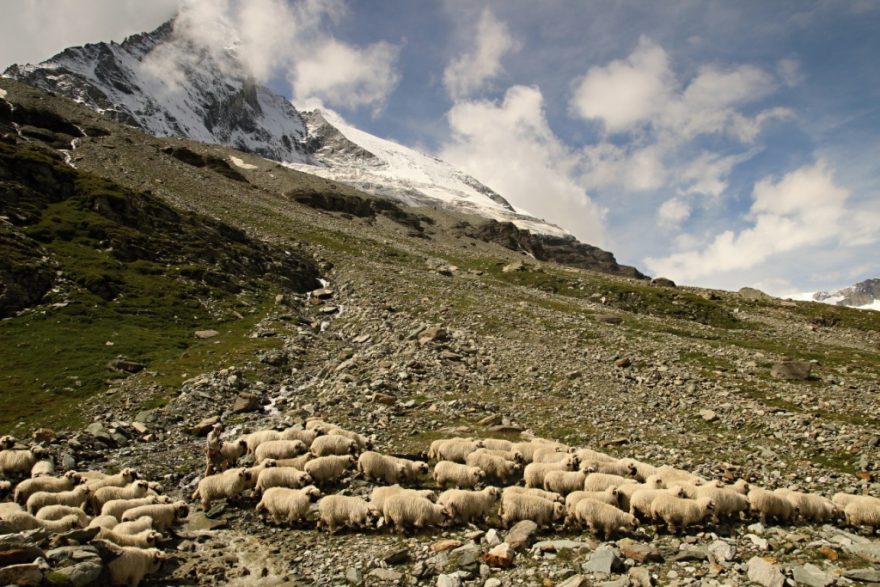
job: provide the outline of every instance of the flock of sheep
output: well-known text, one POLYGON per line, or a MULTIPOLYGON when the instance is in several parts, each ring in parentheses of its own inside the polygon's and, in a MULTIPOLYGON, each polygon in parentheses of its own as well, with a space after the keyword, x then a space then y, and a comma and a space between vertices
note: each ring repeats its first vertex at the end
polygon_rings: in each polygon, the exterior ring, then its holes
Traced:
POLYGON ((575 448, 539 437, 520 442, 497 439, 450 438, 434 441, 425 455, 430 463, 373 452, 369 438, 314 417, 301 426, 278 430, 261 430, 224 443, 222 452, 227 470, 201 479, 194 495, 207 510, 215 500, 235 498, 251 488, 262 496, 256 508, 278 524, 309 524, 313 501, 317 500, 317 526, 333 532, 340 528, 363 529, 376 527, 380 519, 398 531, 472 523, 498 516, 505 528, 521 520, 531 520, 544 529, 558 523, 567 528, 581 528, 606 538, 635 528, 642 520, 665 525, 671 533, 720 519, 740 520, 754 513, 762 523, 829 522, 844 520, 851 526, 880 527, 880 498, 839 493, 832 498, 786 489, 768 490, 751 486, 742 479, 728 486, 667 465, 658 467, 632 459, 618 459, 588 448, 575 448), (369 499, 343 494, 320 495, 354 472, 377 484, 369 499), (257 464, 249 468, 233 468, 244 455, 251 455, 257 464), (442 492, 419 488, 430 476, 442 492))
POLYGON ((0 503, 0 533, 29 531, 42 528, 56 534, 84 528, 96 529, 94 540, 100 540, 116 556, 106 565, 111 584, 137 586, 146 574, 158 571, 164 559, 163 553, 157 546, 175 523, 188 516, 188 505, 182 501, 173 501, 162 493, 159 484, 139 479, 137 473, 129 467, 111 475, 95 471, 72 471, 56 476, 52 459, 38 459, 39 450, 22 447, 12 436, 2 436, 0 440, 0 486, 0 497, 11 493, 13 501, 0 503), (9 479, 18 479, 25 478, 14 485, 9 479))
MULTIPOLYGON (((429 461, 405 459, 373 451, 368 437, 315 418, 298 427, 257 431, 222 444, 222 472, 202 477, 193 495, 207 512, 215 500, 235 500, 250 491, 260 496, 256 509, 277 524, 298 525, 313 523, 312 503, 317 500, 317 526, 332 532, 342 528, 361 530, 379 527, 380 521, 400 531, 474 523, 498 517, 505 528, 521 520, 531 520, 541 528, 561 527, 585 529, 606 539, 620 532, 632 531, 642 520, 667 527, 670 532, 680 532, 694 526, 757 515, 762 523, 830 522, 843 521, 854 527, 880 528, 880 498, 839 493, 831 498, 787 489, 765 490, 740 480, 728 486, 670 466, 655 466, 629 458, 618 459, 588 448, 576 448, 537 437, 519 443, 501 439, 450 438, 434 441, 425 455, 429 461), (354 474, 376 484, 368 500, 353 495, 321 494, 354 474), (430 477, 442 491, 419 489, 430 477), (253 458, 253 466, 237 467, 242 458, 253 458)), ((57 533, 79 528, 98 528, 97 538, 118 545, 120 555, 107 566, 114 584, 137 585, 145 574, 156 571, 164 555, 156 547, 166 531, 189 513, 187 503, 163 496, 158 485, 140 479, 131 468, 112 475, 89 471, 55 475, 54 464, 7 436, 0 438, 0 479, 28 477, 16 484, 0 480, 0 495, 11 493, 14 501, 0 504, 0 528, 17 532, 41 528, 57 533)))

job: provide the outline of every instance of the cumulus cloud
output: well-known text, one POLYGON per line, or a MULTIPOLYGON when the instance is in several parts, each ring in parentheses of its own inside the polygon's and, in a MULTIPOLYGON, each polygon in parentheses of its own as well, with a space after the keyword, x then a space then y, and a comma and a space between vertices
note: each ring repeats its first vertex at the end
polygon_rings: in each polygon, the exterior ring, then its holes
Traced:
POLYGON ((716 197, 727 188, 726 179, 735 165, 749 157, 745 154, 727 158, 717 153, 705 153, 694 161, 682 161, 678 151, 702 135, 714 135, 732 139, 743 144, 753 144, 768 121, 793 116, 789 109, 778 107, 761 110, 751 115, 744 114, 740 109, 772 94, 778 87, 777 77, 751 64, 725 68, 710 64, 702 66, 688 83, 682 83, 675 74, 668 55, 664 48, 643 36, 629 57, 590 68, 584 76, 575 80, 569 106, 572 116, 601 123, 606 135, 599 143, 583 150, 586 161, 584 179, 588 187, 618 185, 630 191, 652 191, 664 186, 671 180, 678 180, 684 184, 677 187, 684 193, 704 193, 716 197))
POLYGON ((598 244, 604 243, 604 210, 592 201, 578 182, 579 156, 563 144, 550 128, 545 117, 543 95, 537 87, 515 86, 508 89, 501 103, 486 101, 465 101, 457 103, 447 114, 454 139, 441 150, 440 156, 504 195, 514 206, 566 228, 583 241, 598 244))
POLYGON ((227 66, 220 56, 231 50, 247 74, 264 83, 276 78, 287 79, 291 85, 294 101, 300 104, 325 104, 331 107, 352 109, 366 107, 378 113, 396 87, 400 78, 397 67, 399 48, 386 42, 380 42, 360 47, 336 39, 327 31, 346 15, 345 4, 338 0, 302 0, 292 3, 284 0, 183 0, 175 26, 175 39, 171 44, 163 46, 146 60, 146 67, 173 82, 175 64, 202 58, 190 46, 209 48, 217 58, 215 65, 227 66))
POLYGON ((498 20, 489 9, 484 9, 476 30, 476 45, 473 50, 454 59, 444 70, 443 81, 448 94, 454 100, 471 96, 486 88, 489 83, 504 71, 500 60, 508 53, 517 50, 519 46, 506 25, 498 20))
POLYGON ((678 228, 683 221, 687 219, 691 212, 691 208, 688 203, 678 198, 673 198, 664 202, 658 210, 657 219, 658 225, 663 229, 669 230, 678 228))
POLYGON ((717 235, 705 248, 683 251, 664 258, 646 258, 645 263, 650 270, 681 280, 697 279, 730 271, 748 269, 765 263, 773 256, 807 247, 838 242, 848 231, 848 219, 852 214, 846 205, 851 192, 834 183, 832 172, 823 161, 801 168, 787 174, 778 180, 768 177, 756 182, 753 192, 753 203, 746 217, 751 226, 738 232, 727 230, 717 235))

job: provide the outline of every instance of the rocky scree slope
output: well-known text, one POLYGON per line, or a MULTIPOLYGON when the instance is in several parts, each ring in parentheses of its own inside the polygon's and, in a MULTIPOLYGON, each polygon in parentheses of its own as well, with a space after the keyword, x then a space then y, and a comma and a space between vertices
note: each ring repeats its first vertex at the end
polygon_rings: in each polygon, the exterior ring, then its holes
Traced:
POLYGON ((71 48, 38 65, 12 65, 3 75, 71 98, 113 119, 160 136, 175 136, 228 146, 279 161, 306 173, 316 174, 407 206, 440 206, 489 219, 489 228, 474 233, 523 251, 541 253, 537 258, 632 277, 644 277, 635 268, 618 265, 611 253, 579 242, 563 229, 515 210, 501 195, 447 163, 354 128, 335 115, 318 111, 299 113, 286 99, 255 83, 237 59, 235 38, 220 52, 197 46, 175 19, 152 32, 135 35, 120 43, 100 43, 71 48), (510 225, 517 234, 515 239, 497 237, 496 225, 510 225))
MULTIPOLYGON (((222 418, 231 435, 317 415, 374 436, 379 451, 413 456, 436 437, 460 435, 517 437, 523 429, 573 444, 601 447, 612 454, 679 466, 709 477, 740 476, 766 487, 796 486, 829 496, 839 490, 877 495, 880 458, 880 328, 876 314, 815 303, 749 299, 727 292, 665 287, 544 262, 450 229, 463 222, 479 225, 473 217, 422 208, 400 210, 421 219, 422 236, 410 236, 411 228, 382 214, 361 216, 299 204, 291 194, 313 192, 371 200, 368 194, 221 147, 151 137, 106 121, 85 109, 11 82, 0 81, 14 107, 49 110, 78 127, 101 126, 107 134, 88 133, 68 155, 79 170, 100 175, 128 190, 146 191, 176 208, 209 216, 289 252, 304 251, 316 257, 333 291, 260 300, 244 298, 224 312, 187 324, 188 349, 174 348, 174 360, 155 360, 140 372, 108 380, 75 404, 92 422, 87 429, 59 426, 57 441, 48 448, 82 466, 135 465, 177 495, 188 497, 201 472, 204 423, 222 418), (205 166, 192 165, 167 152, 170 146, 232 163, 247 183, 230 179, 205 166), (805 379, 778 379, 771 374, 786 356, 810 365, 805 379), (190 335, 195 327, 217 330, 216 337, 199 342, 190 335)), ((333 585, 350 575, 355 582, 436 581, 439 572, 482 583, 484 578, 523 583, 562 582, 578 574, 627 582, 626 569, 643 568, 661 584, 745 584, 752 555, 771 556, 786 573, 812 563, 839 585, 870 572, 871 562, 851 552, 856 544, 876 545, 876 539, 824 526, 710 528, 681 538, 644 531, 632 539, 655 554, 641 562, 617 541, 609 545, 623 564, 608 575, 592 575, 593 537, 556 529, 541 538, 571 540, 518 556, 511 570, 484 569, 472 554, 485 548, 483 529, 451 529, 442 535, 467 547, 453 555, 434 552, 435 532, 402 538, 387 534, 346 534, 328 538, 313 531, 268 528, 247 509, 221 505, 183 531, 178 564, 168 564, 154 581, 163 584, 238 582, 268 585, 291 581, 333 585), (718 540, 733 548, 731 560, 717 558, 718 540)), ((51 299, 0 324, 25 329, 41 311, 52 317, 51 299)), ((59 403, 83 371, 74 367, 65 374, 66 388, 52 385, 48 397, 59 403)), ((34 351, 14 344, 4 347, 3 371, 34 351)), ((4 429, 23 437, 42 422, 35 418, 4 429)), ((105 336, 87 348, 105 370, 105 336)), ((347 484, 359 495, 371 486, 356 478, 347 484)), ((87 333, 90 316, 76 324, 87 333)))

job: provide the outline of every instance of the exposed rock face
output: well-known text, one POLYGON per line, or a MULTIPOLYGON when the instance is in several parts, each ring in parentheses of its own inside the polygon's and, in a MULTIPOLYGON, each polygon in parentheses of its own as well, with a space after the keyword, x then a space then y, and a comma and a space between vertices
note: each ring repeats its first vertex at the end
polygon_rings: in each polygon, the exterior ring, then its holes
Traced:
POLYGON ((578 241, 573 237, 562 237, 532 233, 518 227, 510 222, 498 222, 493 220, 476 228, 469 225, 460 229, 468 236, 488 242, 493 242, 511 250, 522 251, 541 261, 552 261, 565 265, 639 279, 646 279, 646 276, 635 268, 618 264, 612 253, 578 241))
POLYGON ((818 292, 812 296, 815 301, 829 301, 833 298, 840 298, 835 301, 836 305, 852 306, 856 307, 869 305, 880 300, 880 279, 869 279, 846 288, 833 292, 818 292))

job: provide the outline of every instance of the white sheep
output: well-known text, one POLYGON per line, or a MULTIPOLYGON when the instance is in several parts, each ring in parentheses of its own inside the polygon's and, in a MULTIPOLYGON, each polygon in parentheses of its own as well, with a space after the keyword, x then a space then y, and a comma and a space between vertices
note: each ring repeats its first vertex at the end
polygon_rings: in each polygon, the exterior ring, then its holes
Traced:
POLYGON ((541 446, 532 452, 531 463, 558 463, 570 457, 571 453, 564 451, 560 451, 555 448, 556 447, 540 445, 541 446))
POLYGON ((565 506, 567 516, 574 517, 576 504, 585 499, 589 499, 618 507, 618 496, 619 490, 615 487, 610 487, 605 490, 597 492, 591 492, 580 490, 572 491, 565 496, 565 506))
POLYGON ((335 494, 321 498, 318 504, 318 528, 326 528, 330 533, 334 533, 339 527, 346 527, 354 529, 364 529, 374 526, 381 513, 371 504, 359 497, 335 494))
POLYGON ((87 487, 80 485, 69 491, 57 492, 45 492, 41 491, 31 494, 26 503, 27 512, 34 513, 48 505, 66 505, 76 507, 83 507, 91 492, 87 487))
POLYGON ((674 533, 700 523, 710 515, 715 506, 714 502, 709 498, 700 498, 693 500, 682 498, 669 494, 660 494, 651 502, 651 518, 655 520, 662 520, 667 526, 669 532, 674 533))
POLYGON ((282 459, 293 458, 305 453, 308 449, 302 441, 296 440, 268 440, 263 442, 255 449, 254 454, 255 461, 258 463, 268 459, 282 459))
POLYGON ((479 491, 472 491, 456 489, 447 490, 440 494, 437 503, 446 508, 452 520, 467 523, 488 518, 496 506, 501 497, 501 492, 497 487, 489 486, 479 491))
MULTIPOLYGON (((671 495, 682 498, 685 497, 684 490, 678 486, 671 488, 661 488, 663 489, 649 488, 654 485, 638 484, 639 489, 632 493, 629 498, 627 509, 629 513, 635 516, 641 516, 647 519, 652 519, 651 506, 655 498, 661 495, 671 495)), ((624 487, 618 488, 618 494, 622 496, 624 487)))
MULTIPOLYGON (((488 479, 504 484, 508 484, 519 478, 522 472, 522 467, 521 463, 492 454, 483 449, 479 449, 467 455, 465 461, 468 466, 477 467, 484 471, 488 479)), ((521 452, 516 454, 521 456, 521 452)))
POLYGON ((82 528, 84 524, 82 524, 79 516, 72 514, 63 517, 57 520, 40 520, 39 522, 42 527, 51 532, 56 533, 60 533, 67 532, 73 529, 82 528))
POLYGON ((72 490, 77 484, 80 479, 78 474, 73 472, 68 472, 64 476, 58 477, 41 477, 29 479, 20 482, 16 487, 14 493, 14 500, 19 503, 26 503, 27 499, 34 493, 39 491, 46 492, 59 492, 72 490))
POLYGON ((860 502, 869 504, 873 504, 875 503, 880 504, 880 498, 870 496, 850 494, 840 492, 833 495, 832 502, 842 510, 851 503, 856 502, 860 502))
POLYGON ((43 521, 38 520, 34 515, 24 511, 12 511, 5 514, 0 518, 9 529, 13 532, 22 532, 43 527, 43 521))
POLYGON ((717 486, 712 483, 695 487, 694 498, 710 498, 715 505, 712 515, 713 522, 717 523, 720 518, 734 516, 741 516, 742 513, 749 510, 749 502, 747 496, 736 491, 730 486, 717 486))
POLYGON ((575 505, 574 517, 581 525, 587 527, 591 533, 598 536, 600 535, 606 540, 622 529, 630 532, 638 526, 638 520, 632 515, 622 511, 615 506, 590 499, 583 499, 575 505))
POLYGON ((420 529, 430 526, 446 526, 450 517, 449 511, 443 506, 433 503, 427 499, 408 493, 398 493, 388 497, 384 502, 382 512, 386 521, 401 532, 411 529, 420 529))
POLYGON ((370 501, 379 511, 383 510, 385 500, 390 496, 404 493, 427 499, 432 502, 437 502, 437 495, 431 490, 418 490, 405 488, 397 484, 388 486, 377 486, 371 491, 370 501))
POLYGON ((798 513, 796 506, 793 506, 791 502, 784 497, 759 487, 752 487, 747 496, 750 506, 751 511, 758 514, 762 524, 766 525, 768 519, 772 519, 782 523, 786 523, 792 520, 798 513))
POLYGON ((263 442, 279 440, 282 434, 278 431, 273 429, 266 429, 253 432, 242 437, 246 442, 248 449, 248 454, 254 455, 256 450, 263 442))
POLYGON ((94 511, 101 511, 103 504, 109 501, 121 499, 134 499, 146 496, 149 490, 149 485, 147 481, 139 480, 123 487, 111 486, 103 486, 94 491, 91 500, 95 506, 94 511))
POLYGON ((111 529, 102 527, 95 538, 109 541, 120 546, 136 547, 145 548, 154 547, 162 538, 161 534, 151 529, 146 529, 138 533, 131 534, 118 532, 115 528, 111 529))
POLYGON ((688 483, 697 486, 705 484, 706 480, 685 470, 666 465, 659 467, 654 475, 658 478, 662 480, 667 487, 673 484, 680 483, 688 483))
POLYGON ((4 480, 0 480, 0 498, 2 498, 9 494, 12 490, 13 485, 10 481, 4 480))
POLYGON ((17 503, 13 502, 0 502, 0 518, 7 514, 15 512, 19 512, 24 511, 21 506, 17 503))
POLYGON ((484 447, 475 452, 483 453, 502 458, 505 460, 514 462, 522 465, 524 462, 524 456, 520 451, 512 450, 489 449, 484 447))
POLYGON ((266 469, 259 473, 256 485, 256 489, 261 492, 273 487, 301 488, 313 483, 311 476, 304 471, 291 467, 273 467, 266 469))
POLYGON ((605 453, 587 448, 580 448, 575 450, 573 454, 578 458, 579 462, 615 462, 617 459, 605 453))
POLYGON ((143 516, 135 520, 118 523, 111 528, 116 532, 122 534, 136 534, 144 531, 145 530, 153 530, 153 519, 148 516, 143 516))
POLYGON ((661 489, 665 487, 661 479, 655 478, 650 481, 650 482, 646 480, 644 483, 628 483, 616 486, 618 491, 618 499, 620 506, 623 511, 630 511, 630 501, 631 497, 636 491, 648 489, 661 489))
POLYGON ((518 442, 510 444, 510 450, 516 451, 523 455, 523 463, 528 464, 534 462, 534 453, 539 450, 547 448, 547 446, 541 443, 533 442, 518 442))
POLYGON ((152 504, 135 507, 130 509, 123 513, 121 521, 124 522, 134 521, 142 517, 150 517, 153 521, 153 526, 158 532, 163 532, 171 528, 176 521, 184 519, 189 515, 189 508, 185 501, 177 501, 170 504, 152 504))
POLYGON ((562 503, 566 502, 564 497, 554 492, 542 490, 544 489, 518 486, 508 486, 503 489, 503 494, 511 494, 530 495, 540 497, 547 500, 562 503))
POLYGON ((444 487, 448 484, 454 485, 457 488, 473 488, 478 484, 485 480, 486 473, 477 467, 473 467, 451 461, 441 460, 434 466, 433 477, 438 486, 444 487))
POLYGON ((583 488, 586 491, 602 491, 613 486, 618 487, 627 484, 634 484, 638 483, 634 479, 621 476, 602 473, 589 473, 586 477, 583 488))
POLYGON ((292 489, 280 487, 269 488, 264 492, 260 501, 255 508, 258 513, 265 511, 274 522, 292 524, 306 519, 309 512, 310 503, 320 495, 320 491, 315 486, 309 486, 302 489, 292 489))
POLYGON ((634 464, 620 461, 582 461, 579 467, 588 472, 594 472, 617 475, 628 478, 637 478, 638 472, 634 464))
POLYGON ((481 442, 484 448, 492 450, 510 451, 513 450, 513 442, 505 439, 489 438, 481 439, 481 442))
POLYGON ((622 458, 618 462, 635 470, 635 478, 640 482, 644 482, 649 476, 657 474, 657 469, 654 465, 630 458, 622 458))
POLYGON ((327 434, 329 431, 339 427, 338 425, 324 421, 316 417, 309 417, 305 424, 305 429, 318 431, 321 434, 327 434))
POLYGON ((17 439, 10 435, 4 435, 0 437, 0 450, 5 450, 12 449, 17 443, 17 439))
POLYGON ((372 440, 369 438, 356 432, 337 427, 329 430, 326 434, 331 435, 337 435, 346 437, 354 441, 357 445, 357 451, 371 450, 373 445, 372 440))
POLYGON ((419 483, 423 477, 427 476, 430 472, 430 468, 427 462, 391 456, 391 458, 398 463, 404 466, 404 480, 410 483, 419 483))
POLYGON ((252 473, 245 468, 236 468, 212 475, 207 476, 200 480, 191 499, 200 499, 203 510, 208 510, 213 501, 221 499, 228 499, 239 495, 249 488, 249 483, 252 478, 252 473))
POLYGON ((553 522, 563 520, 565 513, 564 504, 532 495, 511 493, 507 493, 502 495, 501 506, 499 512, 502 523, 505 527, 509 527, 512 523, 524 520, 531 520, 541 527, 550 526, 553 522))
POLYGON ((35 517, 40 520, 59 520, 69 515, 76 515, 82 527, 89 523, 89 517, 82 508, 63 505, 47 505, 36 512, 35 517))
POLYGON ((276 468, 278 465, 276 460, 272 459, 266 459, 257 465, 244 469, 249 473, 249 478, 245 479, 244 486, 244 490, 253 490, 255 487, 260 474, 264 471, 271 468, 276 468))
POLYGON ((119 520, 115 516, 109 515, 98 515, 91 519, 87 527, 90 528, 103 528, 112 529, 119 525, 119 520))
POLYGON ((304 465, 304 469, 312 478, 315 483, 321 485, 325 485, 335 483, 345 475, 348 471, 354 467, 356 461, 353 456, 331 455, 332 456, 319 457, 309 461, 304 465))
POLYGON ((299 440, 308 446, 320 435, 320 432, 316 430, 306 430, 301 428, 291 427, 280 432, 278 440, 299 440))
POLYGON ((828 522, 834 519, 838 511, 837 506, 830 500, 820 495, 806 493, 800 492, 785 488, 778 488, 773 492, 784 497, 796 508, 800 517, 805 521, 820 522, 828 522))
POLYGON ((12 477, 20 477, 28 475, 31 469, 37 461, 37 458, 31 450, 8 449, 6 450, 0 450, 0 475, 12 477))
POLYGON ((543 463, 533 462, 527 465, 523 471, 523 478, 527 487, 538 488, 543 488, 543 484, 544 478, 547 472, 556 470, 559 471, 574 471, 577 467, 577 459, 572 455, 568 455, 563 461, 550 463, 543 463))
POLYGON ((88 473, 80 473, 81 477, 85 480, 85 484, 94 491, 103 487, 124 487, 132 483, 138 479, 138 474, 134 469, 126 468, 118 473, 111 475, 103 475, 91 477, 88 473))
POLYGON ((277 459, 276 462, 277 466, 282 467, 293 467, 301 470, 305 470, 305 464, 316 457, 308 452, 295 458, 281 459, 277 459))
POLYGON ((221 460, 220 465, 221 469, 227 469, 233 467, 238 461, 242 457, 248 452, 248 447, 247 442, 244 438, 240 438, 235 441, 224 441, 221 446, 220 451, 221 460))
POLYGON ((851 500, 843 509, 843 513, 848 524, 855 527, 864 526, 868 526, 874 528, 880 527, 880 499, 873 499, 871 500, 851 500))
POLYGON ((587 475, 582 471, 565 471, 556 470, 548 471, 544 476, 543 486, 545 490, 565 495, 574 491, 583 490, 587 475))
POLYGON ((317 457, 333 455, 340 455, 357 454, 358 450, 358 443, 350 438, 341 435, 331 434, 319 436, 313 441, 309 447, 309 451, 317 457))
POLYGON ((382 482, 388 484, 394 484, 399 482, 405 480, 407 470, 406 466, 392 457, 373 451, 365 451, 358 457, 357 464, 358 471, 362 473, 367 480, 382 482))
POLYGON ((36 462, 32 467, 30 471, 30 477, 34 478, 46 476, 54 476, 55 472, 55 467, 54 462, 50 459, 44 459, 36 462))
POLYGON ((482 442, 478 440, 467 439, 463 438, 455 438, 433 442, 428 454, 429 459, 440 461, 444 460, 464 464, 468 454, 482 448, 482 442))
POLYGON ((107 564, 112 585, 123 585, 129 587, 137 587, 147 574, 158 572, 164 559, 162 552, 155 548, 144 549, 136 547, 119 547, 122 554, 107 564))
POLYGON ((111 500, 104 503, 101 509, 101 515, 110 515, 120 520, 122 516, 127 510, 144 505, 149 505, 159 503, 168 498, 149 495, 144 497, 135 499, 127 499, 111 500))

